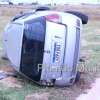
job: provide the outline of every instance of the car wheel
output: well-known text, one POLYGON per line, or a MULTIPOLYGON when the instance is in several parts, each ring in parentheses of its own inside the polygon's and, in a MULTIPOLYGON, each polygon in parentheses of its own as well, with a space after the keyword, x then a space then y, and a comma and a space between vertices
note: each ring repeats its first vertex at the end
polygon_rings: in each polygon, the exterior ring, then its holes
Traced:
POLYGON ((39 7, 34 11, 41 11, 50 10, 50 8, 48 7, 39 7))
POLYGON ((82 24, 87 24, 88 22, 88 16, 80 12, 74 11, 66 11, 66 12, 74 15, 78 17, 82 20, 82 24))
POLYGON ((81 75, 79 71, 78 71, 76 75, 75 82, 75 83, 79 81, 80 79, 80 75, 81 75))

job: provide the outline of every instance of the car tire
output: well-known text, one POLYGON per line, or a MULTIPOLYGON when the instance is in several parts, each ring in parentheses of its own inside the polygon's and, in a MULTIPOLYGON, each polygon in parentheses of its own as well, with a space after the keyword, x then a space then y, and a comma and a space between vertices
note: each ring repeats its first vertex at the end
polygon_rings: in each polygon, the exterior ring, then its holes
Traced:
POLYGON ((76 75, 75 82, 75 83, 79 82, 80 78, 81 75, 79 71, 78 71, 76 75))
POLYGON ((78 17, 82 20, 82 24, 87 24, 88 22, 88 16, 80 12, 74 11, 66 11, 66 12, 74 15, 78 17))
POLYGON ((50 10, 50 8, 48 7, 39 7, 34 11, 41 11, 50 10))

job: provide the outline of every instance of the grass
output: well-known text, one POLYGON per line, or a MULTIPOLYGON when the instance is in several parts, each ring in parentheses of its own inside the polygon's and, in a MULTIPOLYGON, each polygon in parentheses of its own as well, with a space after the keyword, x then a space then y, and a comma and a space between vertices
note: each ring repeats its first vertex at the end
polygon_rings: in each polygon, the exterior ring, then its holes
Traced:
POLYGON ((88 60, 86 60, 86 64, 87 62, 86 67, 90 68, 89 67, 95 68, 93 67, 97 67, 98 70, 100 68, 99 64, 100 60, 100 37, 99 33, 100 33, 99 29, 100 23, 99 24, 98 20, 90 20, 88 24, 85 26, 84 26, 83 30, 82 39, 86 41, 87 45, 86 46, 82 46, 81 51, 81 55, 83 53, 87 55, 85 56, 89 55, 89 56, 88 60))
MULTIPOLYGON (((52 88, 42 87, 38 86, 32 82, 29 81, 23 78, 22 76, 18 75, 17 80, 21 82, 22 87, 20 88, 10 88, 1 84, 0 85, 0 100, 24 100, 26 95, 36 93, 38 92, 43 93, 45 92, 50 94, 49 99, 50 100, 75 100, 76 97, 81 93, 83 93, 83 90, 88 88, 88 80, 90 84, 92 80, 97 76, 95 75, 100 73, 98 72, 87 72, 87 74, 84 74, 84 79, 86 83, 82 84, 81 83, 73 85, 74 86, 63 88, 58 88, 56 87, 52 88)), ((99 47, 100 39, 100 28, 99 30, 100 22, 97 20, 92 20, 94 19, 90 20, 88 24, 84 26, 82 35, 81 39, 86 41, 87 45, 81 47, 81 55, 87 56, 86 57, 86 68, 93 67, 91 68, 97 67, 97 69, 100 69, 100 45, 99 47)), ((0 16, 0 48, 0 55, 2 55, 2 38, 3 34, 2 33, 4 28, 6 24, 7 23, 8 23, 12 16, 7 16, 11 14, 6 13, 8 14, 6 15, 0 16)), ((0 58, 0 68, 1 70, 3 66, 4 67, 6 68, 8 64, 9 63, 5 61, 0 58)))
POLYGON ((24 80, 24 84, 22 88, 19 89, 15 88, 5 88, 4 86, 0 85, 1 86, 3 87, 0 87, 0 96, 0 100, 3 100, 1 98, 5 98, 5 100, 7 99, 8 100, 24 100, 26 95, 28 95, 28 94, 37 92, 41 91, 41 88, 37 87, 35 84, 28 82, 24 80))
MULTIPOLYGON (((0 27, 0 33, 2 33, 5 25, 6 25, 7 22, 8 24, 10 17, 11 16, 0 16, 0 24, 1 22, 0 27)), ((4 34, 0 34, 0 48, 2 48, 2 41, 1 43, 2 39, 2 35, 4 34)))
POLYGON ((6 86, 5 85, 0 83, 0 100, 24 100, 25 98, 28 94, 39 93, 40 91, 40 93, 44 92, 44 89, 46 88, 37 85, 31 81, 26 79, 26 78, 23 77, 18 74, 17 75, 17 81, 19 81, 21 86, 23 87, 18 88, 14 87, 10 87, 6 86))

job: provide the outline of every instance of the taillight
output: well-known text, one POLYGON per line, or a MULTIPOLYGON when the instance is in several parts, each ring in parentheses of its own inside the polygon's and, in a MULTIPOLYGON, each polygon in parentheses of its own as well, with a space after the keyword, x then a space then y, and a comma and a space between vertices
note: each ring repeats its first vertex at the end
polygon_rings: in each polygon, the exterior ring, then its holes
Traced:
POLYGON ((51 14, 46 16, 45 16, 47 20, 55 22, 60 22, 61 20, 61 16, 60 16, 57 14, 51 14))

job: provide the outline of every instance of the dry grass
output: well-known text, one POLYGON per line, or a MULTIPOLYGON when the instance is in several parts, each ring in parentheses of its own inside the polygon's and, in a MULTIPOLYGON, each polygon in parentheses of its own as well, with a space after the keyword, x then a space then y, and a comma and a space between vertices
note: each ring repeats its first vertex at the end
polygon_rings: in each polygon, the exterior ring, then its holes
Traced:
POLYGON ((21 12, 26 12, 33 9, 33 7, 31 6, 0 6, 0 15, 5 16, 15 16, 15 15, 20 13, 21 12))
POLYGON ((76 11, 80 11, 88 15, 89 17, 89 19, 95 20, 93 19, 98 20, 100 19, 100 5, 63 5, 65 6, 61 6, 57 7, 59 6, 55 7, 54 8, 61 11, 71 11, 69 10, 76 11))

